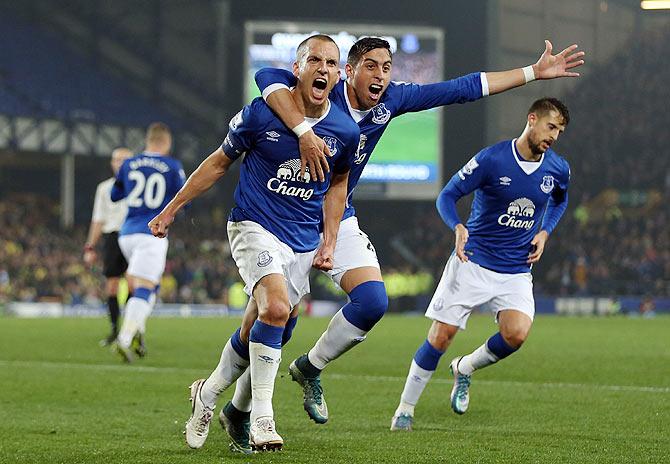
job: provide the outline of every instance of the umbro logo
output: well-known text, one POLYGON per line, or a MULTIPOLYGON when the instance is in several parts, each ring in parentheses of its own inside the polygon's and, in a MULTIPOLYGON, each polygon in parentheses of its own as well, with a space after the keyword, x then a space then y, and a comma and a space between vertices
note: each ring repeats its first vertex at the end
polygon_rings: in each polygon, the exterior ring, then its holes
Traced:
POLYGON ((275 142, 278 142, 278 140, 280 136, 280 134, 275 131, 268 131, 267 133, 266 131, 267 139, 267 140, 275 142))
POLYGON ((500 184, 501 185, 505 186, 509 186, 510 184, 512 179, 506 176, 504 176, 499 178, 500 184))
POLYGON ((272 364, 276 362, 277 364, 281 361, 280 360, 276 360, 269 356, 264 355, 260 355, 258 356, 259 360, 263 361, 269 364, 272 364))

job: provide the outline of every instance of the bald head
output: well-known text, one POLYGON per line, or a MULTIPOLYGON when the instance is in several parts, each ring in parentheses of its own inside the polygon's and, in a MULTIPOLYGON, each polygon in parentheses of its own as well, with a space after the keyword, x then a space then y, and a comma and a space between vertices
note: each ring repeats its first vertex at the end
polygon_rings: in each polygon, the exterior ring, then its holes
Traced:
POLYGON ((338 64, 339 62, 339 48, 334 40, 330 36, 322 34, 315 34, 303 40, 298 46, 296 50, 296 61, 299 65, 305 62, 309 53, 310 45, 316 42, 324 42, 333 44, 337 50, 338 58, 338 64))
POLYGON ((118 172, 125 159, 129 158, 133 156, 133 152, 129 149, 125 147, 120 147, 112 151, 111 160, 111 166, 115 176, 118 172))

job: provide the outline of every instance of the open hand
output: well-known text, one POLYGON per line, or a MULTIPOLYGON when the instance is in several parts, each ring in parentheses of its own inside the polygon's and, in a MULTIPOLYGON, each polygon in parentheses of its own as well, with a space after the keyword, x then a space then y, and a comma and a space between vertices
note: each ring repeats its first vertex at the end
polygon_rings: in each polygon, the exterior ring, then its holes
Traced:
POLYGON ((540 259, 544 250, 546 242, 548 239, 548 234, 546 231, 542 230, 534 236, 531 242, 532 251, 529 255, 527 262, 529 264, 537 263, 540 259))
POLYGON ((457 257, 459 258, 461 262, 465 262, 469 261, 469 259, 465 252, 464 247, 468 240, 469 234, 467 228, 461 224, 457 224, 455 228, 455 248, 457 257))
POLYGON ((580 73, 569 71, 574 68, 583 65, 585 61, 581 58, 586 54, 583 51, 575 52, 579 45, 574 44, 566 48, 556 55, 552 55, 553 46, 549 40, 545 40, 545 50, 537 62, 533 67, 536 79, 550 79, 560 77, 578 77, 580 73))
POLYGON ((325 142, 311 130, 309 130, 299 137, 299 145, 301 160, 300 178, 304 179, 306 167, 311 177, 312 182, 318 179, 321 183, 325 181, 325 174, 329 173, 330 169, 327 158, 331 156, 330 151, 325 142))

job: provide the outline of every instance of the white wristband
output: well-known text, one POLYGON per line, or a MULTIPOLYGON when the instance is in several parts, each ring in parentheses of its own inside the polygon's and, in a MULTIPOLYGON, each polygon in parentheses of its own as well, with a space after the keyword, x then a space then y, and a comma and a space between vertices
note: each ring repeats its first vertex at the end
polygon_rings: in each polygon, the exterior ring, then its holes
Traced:
POLYGON ((307 121, 303 121, 292 129, 298 138, 310 130, 311 130, 311 126, 310 125, 307 121))
POLYGON ((522 68, 523 74, 524 72, 525 82, 527 83, 532 81, 536 79, 536 77, 533 69, 531 64, 531 66, 527 66, 522 68))

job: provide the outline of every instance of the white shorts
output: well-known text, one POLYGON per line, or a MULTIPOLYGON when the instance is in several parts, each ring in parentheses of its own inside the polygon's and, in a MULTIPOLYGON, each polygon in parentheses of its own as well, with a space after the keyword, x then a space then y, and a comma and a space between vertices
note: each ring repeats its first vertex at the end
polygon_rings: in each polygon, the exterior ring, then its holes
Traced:
POLYGON ((449 259, 437 288, 425 314, 428 318, 465 329, 467 320, 472 310, 477 307, 484 307, 493 311, 497 319, 498 312, 502 310, 516 310, 528 315, 533 321, 535 310, 533 292, 532 277, 531 273, 510 274, 500 273, 486 269, 471 261, 462 263, 454 253, 449 259))
POLYGON ((256 284, 265 276, 271 274, 280 274, 284 276, 287 285, 290 307, 297 305, 302 297, 310 292, 309 275, 316 250, 303 253, 297 253, 271 233, 258 224, 252 221, 241 221, 239 222, 229 222, 227 227, 232 256, 235 261, 245 285, 244 291, 251 297, 256 284))
POLYGON ((344 273, 349 270, 362 267, 373 267, 380 268, 376 252, 369 238, 360 228, 358 222, 357 217, 353 216, 341 221, 334 254, 333 269, 327 273, 338 285, 344 273))
POLYGON ((119 237, 118 242, 122 252, 128 263, 127 274, 133 276, 145 279, 157 284, 159 283, 165 268, 167 252, 169 243, 167 238, 159 238, 152 235, 141 233, 123 235, 119 237))

